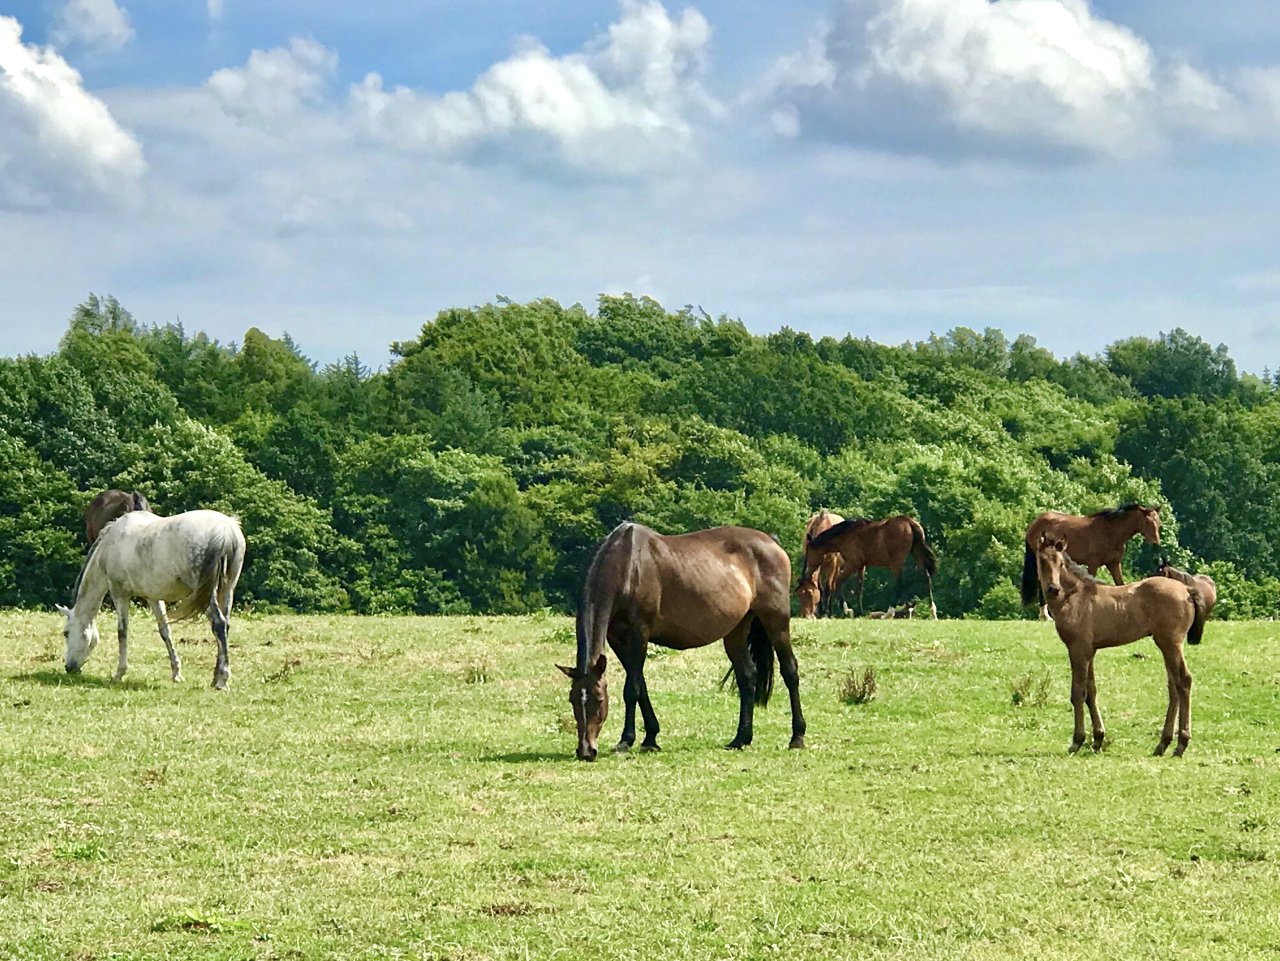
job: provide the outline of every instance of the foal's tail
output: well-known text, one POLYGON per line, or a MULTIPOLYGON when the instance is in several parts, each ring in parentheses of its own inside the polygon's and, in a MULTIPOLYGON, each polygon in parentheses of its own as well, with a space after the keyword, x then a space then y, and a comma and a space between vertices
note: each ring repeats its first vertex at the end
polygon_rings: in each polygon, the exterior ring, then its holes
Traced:
POLYGON ((1028 543, 1025 548, 1021 587, 1021 600, 1024 605, 1031 605, 1036 598, 1039 585, 1035 556, 1028 543))
POLYGON ((1189 598, 1194 608, 1194 619, 1187 635, 1187 641, 1191 644, 1200 644, 1208 614, 1204 599, 1198 590, 1191 588, 1189 592, 1189 598))
POLYGON ((937 556, 926 540, 923 528, 918 521, 912 519, 911 523, 912 533, 912 539, 911 552, 924 573, 931 578, 937 574, 937 556))

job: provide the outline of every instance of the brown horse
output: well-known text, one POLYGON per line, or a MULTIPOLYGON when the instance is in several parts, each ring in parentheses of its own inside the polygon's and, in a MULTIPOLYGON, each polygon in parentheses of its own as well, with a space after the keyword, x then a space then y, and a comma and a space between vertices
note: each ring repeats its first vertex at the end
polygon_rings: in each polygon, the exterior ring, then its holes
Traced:
MULTIPOLYGON (((840 569, 840 556, 836 553, 829 553, 806 577, 802 578, 797 587, 801 616, 807 618, 816 617, 823 594, 831 595, 837 586, 840 569)), ((806 525, 805 538, 806 549, 812 539, 845 519, 839 515, 824 509, 811 517, 806 525)))
MULTIPOLYGON (((1092 575, 1102 566, 1108 569, 1116 585, 1124 584, 1121 565, 1128 540, 1135 534, 1141 534, 1146 542, 1156 544, 1160 542, 1160 520, 1158 508, 1132 503, 1084 516, 1048 511, 1037 516, 1026 529, 1024 565, 1021 592, 1023 604, 1030 605, 1038 594, 1035 553, 1042 538, 1046 536, 1066 542, 1072 558, 1092 575)), ((1041 619, 1049 615, 1041 593, 1041 619)))
POLYGON ((927 581, 933 618, 937 615, 932 593, 931 579, 937 572, 937 558, 926 540, 924 530, 918 521, 904 514, 877 521, 860 518, 842 521, 807 542, 800 580, 805 583, 811 570, 816 570, 832 553, 840 558, 840 572, 836 586, 823 596, 829 613, 832 600, 844 582, 851 576, 857 580, 858 610, 862 614, 864 581, 867 566, 888 568, 896 578, 895 603, 902 598, 903 571, 907 555, 913 556, 927 581))
POLYGON ((1101 750, 1105 739, 1104 725, 1097 706, 1093 661, 1097 649, 1120 646, 1150 635, 1164 657, 1168 687, 1168 706, 1162 734, 1154 753, 1161 756, 1173 740, 1175 713, 1178 717, 1176 757, 1182 755, 1190 740, 1190 695, 1192 679, 1183 654, 1183 642, 1200 643, 1207 613, 1199 592, 1171 579, 1155 577, 1122 586, 1104 585, 1067 556, 1065 540, 1043 537, 1036 553, 1037 577, 1049 605, 1058 634, 1068 649, 1072 672, 1071 699, 1074 711, 1074 732, 1069 752, 1077 752, 1085 740, 1083 706, 1089 707, 1093 732, 1093 750, 1101 750))
POLYGON ((599 734, 608 712, 605 643, 615 652, 626 673, 624 692, 626 715, 617 751, 628 751, 635 742, 635 707, 642 709, 645 731, 642 749, 657 750, 658 722, 649 698, 643 670, 649 643, 683 651, 723 640, 739 690, 740 710, 737 734, 727 746, 737 750, 752 742, 753 705, 766 705, 772 690, 775 654, 790 696, 792 727, 791 748, 803 748, 806 727, 799 700, 799 673, 790 638, 790 558, 774 539, 760 531, 738 527, 723 527, 675 536, 663 536, 643 526, 624 521, 603 540, 587 572, 576 621, 577 651, 575 668, 556 666, 571 678, 570 698, 577 726, 577 758, 595 761, 599 734))
POLYGON ((89 505, 84 514, 85 533, 88 544, 92 545, 107 524, 126 513, 137 510, 150 511, 150 507, 144 496, 137 491, 129 492, 113 489, 107 489, 98 494, 89 505))
POLYGON ((1216 604, 1216 584, 1212 578, 1207 575, 1200 575, 1188 573, 1174 567, 1164 558, 1161 562, 1156 571, 1154 576, 1166 577, 1180 582, 1197 591, 1202 596, 1207 617, 1216 604))

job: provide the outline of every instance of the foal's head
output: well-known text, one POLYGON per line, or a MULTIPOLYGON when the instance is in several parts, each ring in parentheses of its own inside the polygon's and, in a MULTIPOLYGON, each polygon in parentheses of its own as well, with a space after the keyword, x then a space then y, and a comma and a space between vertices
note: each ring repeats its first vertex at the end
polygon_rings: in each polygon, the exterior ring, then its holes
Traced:
POLYGON ((1067 572, 1069 560, 1066 554, 1066 541, 1060 538, 1053 538, 1048 535, 1042 535, 1036 556, 1037 572, 1044 595, 1050 602, 1063 596, 1066 592, 1063 575, 1067 572))
POLYGON ((86 620, 77 617, 74 610, 57 604, 57 610, 65 616, 67 620, 64 626, 64 635, 66 644, 64 662, 66 671, 73 674, 78 673, 98 643, 99 635, 95 618, 91 616, 86 620))
POLYGON ((602 653, 594 664, 590 665, 584 674, 578 674, 574 669, 557 664, 556 666, 571 679, 570 699, 577 727, 578 743, 576 754, 580 760, 595 761, 598 751, 598 739, 608 713, 608 696, 605 672, 607 661, 602 653))
POLYGON ((817 572, 815 571, 802 580, 797 588, 797 595, 799 599, 800 612, 802 617, 814 617, 820 600, 820 590, 818 584, 817 572))
POLYGON ((1139 533, 1148 544, 1160 544, 1160 531, 1161 525, 1158 507, 1137 507, 1139 514, 1139 533))

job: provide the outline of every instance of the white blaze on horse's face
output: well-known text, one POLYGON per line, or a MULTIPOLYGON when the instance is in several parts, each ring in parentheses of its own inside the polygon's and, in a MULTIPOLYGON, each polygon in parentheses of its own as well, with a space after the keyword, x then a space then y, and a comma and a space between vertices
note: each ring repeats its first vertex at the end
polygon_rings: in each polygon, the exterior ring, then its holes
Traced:
POLYGON ((65 668, 68 673, 78 673, 93 651, 100 639, 95 619, 91 618, 85 623, 80 623, 73 610, 60 607, 58 609, 68 617, 64 630, 66 645, 64 660, 65 668))

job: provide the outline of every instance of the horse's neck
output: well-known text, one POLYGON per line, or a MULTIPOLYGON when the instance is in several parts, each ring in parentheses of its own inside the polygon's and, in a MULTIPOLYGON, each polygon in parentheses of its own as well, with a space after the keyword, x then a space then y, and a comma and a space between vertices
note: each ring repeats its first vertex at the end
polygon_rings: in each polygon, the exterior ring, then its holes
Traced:
POLYGON ((1135 510, 1118 517, 1106 518, 1111 529, 1126 540, 1141 530, 1141 517, 1139 512, 1135 510))
POLYGON ((86 562, 78 582, 76 596, 72 613, 78 618, 91 618, 96 615, 108 590, 108 582, 101 564, 101 550, 95 550, 86 562))

